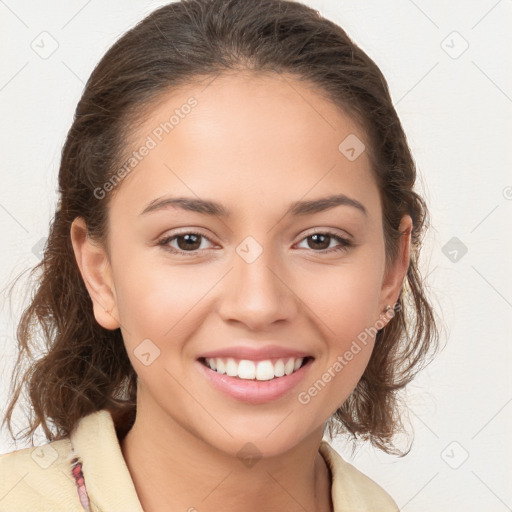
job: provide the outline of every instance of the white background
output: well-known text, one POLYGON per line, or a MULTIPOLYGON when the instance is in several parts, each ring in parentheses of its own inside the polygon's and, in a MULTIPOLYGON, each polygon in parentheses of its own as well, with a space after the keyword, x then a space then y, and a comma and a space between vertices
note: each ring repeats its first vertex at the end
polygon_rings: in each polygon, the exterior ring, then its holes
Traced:
MULTIPOLYGON (((511 320, 512 314, 511 232, 512 189, 511 152, 512 75, 510 64, 512 5, 511 0, 445 1, 310 0, 306 3, 337 23, 378 63, 387 79, 420 172, 420 188, 429 202, 433 225, 423 255, 422 270, 445 328, 442 335, 444 350, 409 388, 410 421, 416 438, 411 452, 404 458, 390 457, 363 445, 352 458, 349 445, 337 439, 335 447, 365 473, 382 485, 404 511, 497 512, 512 510, 512 445, 511 320), (455 236, 468 250, 461 258, 461 249, 445 245, 455 236)), ((55 204, 60 151, 85 82, 96 63, 118 37, 155 8, 167 2, 157 1, 26 1, 0 0, 0 44, 3 51, 0 72, 1 156, 0 221, 2 248, 0 255, 0 294, 5 301, 5 288, 16 275, 37 263, 37 244, 46 235, 55 204), (45 31, 59 44, 55 52, 44 60, 31 47, 46 37, 46 49, 52 43, 45 31)), ((9 373, 13 364, 15 320, 21 306, 4 304, 0 316, 0 404, 6 405, 9 373)), ((15 447, 4 430, 0 438, 0 454, 15 447)))

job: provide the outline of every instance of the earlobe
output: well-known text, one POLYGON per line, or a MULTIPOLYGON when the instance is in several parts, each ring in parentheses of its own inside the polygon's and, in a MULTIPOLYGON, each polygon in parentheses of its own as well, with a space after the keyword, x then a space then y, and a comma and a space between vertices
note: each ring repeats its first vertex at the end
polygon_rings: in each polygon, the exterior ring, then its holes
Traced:
POLYGON ((399 241, 399 246, 397 256, 395 261, 388 270, 382 285, 380 305, 380 318, 386 317, 387 321, 393 316, 386 315, 385 307, 389 310, 388 305, 390 305, 393 309, 398 300, 406 277, 410 262, 412 225, 412 218, 408 215, 404 215, 400 223, 399 230, 401 234, 399 241))
POLYGON ((70 233, 74 254, 83 280, 93 303, 94 314, 97 322, 103 327, 110 330, 114 330, 120 327, 117 305, 110 264, 108 257, 103 247, 89 237, 87 227, 84 218, 76 217, 71 226, 70 233))

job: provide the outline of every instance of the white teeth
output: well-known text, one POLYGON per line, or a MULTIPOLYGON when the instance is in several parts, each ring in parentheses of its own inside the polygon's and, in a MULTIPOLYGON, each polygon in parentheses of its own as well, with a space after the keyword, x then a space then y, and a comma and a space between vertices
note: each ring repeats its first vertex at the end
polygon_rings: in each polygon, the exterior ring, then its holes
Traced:
POLYGON ((265 360, 256 362, 248 360, 241 360, 237 362, 235 359, 231 358, 224 359, 220 358, 206 358, 205 361, 207 366, 221 374, 226 374, 229 376, 247 380, 257 380, 261 381, 270 380, 276 377, 282 377, 285 375, 289 375, 300 368, 303 364, 304 358, 288 358, 285 363, 285 359, 280 359, 274 364, 269 360, 265 360))
POLYGON ((232 376, 233 377, 237 375, 238 371, 238 366, 234 360, 235 359, 229 358, 225 367, 226 373, 228 376, 232 376))
POLYGON ((287 376, 291 374, 293 372, 294 368, 294 361, 293 359, 289 359, 287 363, 285 365, 285 373, 287 376))
POLYGON ((274 378, 274 365, 269 360, 265 360, 258 363, 256 371, 256 379, 261 381, 262 380, 270 380, 274 378))
POLYGON ((243 379, 248 379, 250 380, 255 378, 255 373, 256 371, 254 362, 247 360, 243 360, 239 363, 237 371, 235 375, 243 379))
POLYGON ((277 361, 274 366, 274 373, 275 377, 281 377, 285 375, 285 366, 283 360, 282 361, 281 359, 277 361))
POLYGON ((222 374, 226 373, 224 361, 220 359, 216 359, 216 371, 221 374, 222 374))

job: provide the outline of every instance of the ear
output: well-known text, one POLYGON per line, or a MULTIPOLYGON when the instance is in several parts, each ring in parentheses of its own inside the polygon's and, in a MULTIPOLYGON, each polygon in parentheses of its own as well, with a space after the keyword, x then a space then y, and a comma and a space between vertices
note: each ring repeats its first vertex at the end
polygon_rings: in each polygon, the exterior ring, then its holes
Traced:
POLYGON ((408 215, 404 215, 401 220, 399 228, 400 234, 398 252, 395 260, 387 269, 382 284, 381 293, 379 305, 381 314, 380 319, 387 323, 394 315, 384 314, 388 305, 392 308, 398 300, 410 263, 411 234, 413 226, 411 217, 408 215))
POLYGON ((93 303, 93 309, 96 320, 105 329, 114 330, 120 327, 119 316, 117 310, 117 304, 110 263, 106 251, 101 245, 90 238, 86 224, 83 218, 77 216, 72 223, 70 232, 73 249, 78 266, 86 287, 93 303))

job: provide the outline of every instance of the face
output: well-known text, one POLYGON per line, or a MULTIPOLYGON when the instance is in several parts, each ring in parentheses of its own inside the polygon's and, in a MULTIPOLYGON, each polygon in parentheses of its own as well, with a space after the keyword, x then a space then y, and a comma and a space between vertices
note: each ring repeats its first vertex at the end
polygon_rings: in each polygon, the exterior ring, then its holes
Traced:
MULTIPOLYGON (((351 119, 319 94, 284 75, 255 76, 236 74, 172 92, 154 107, 132 141, 131 151, 151 147, 118 186, 109 205, 109 259, 85 257, 81 269, 94 302, 96 320, 106 328, 121 328, 127 352, 139 379, 139 402, 146 412, 229 454, 236 454, 243 444, 251 441, 264 455, 278 455, 323 429, 326 421, 354 389, 370 358, 374 343, 373 327, 381 320, 383 307, 396 301, 406 267, 386 268, 380 197, 365 150, 358 156, 366 137, 351 119), (223 366, 248 378, 224 375, 204 366, 206 355, 215 361, 212 366, 223 366), (354 152, 339 144, 350 135, 354 152), (178 108, 172 129, 164 124, 178 108), (174 202, 167 201, 182 197, 197 203, 174 202), (316 201, 338 195, 332 203, 316 201), (287 375, 301 360, 303 366, 287 375), (265 380, 254 380, 253 370, 265 380), (266 371, 282 375, 273 378, 266 371)), ((81 253, 75 240, 75 253, 81 253)))

